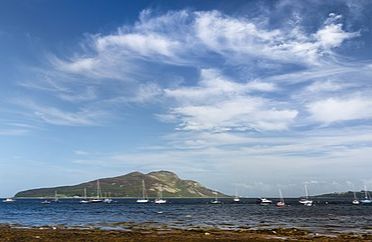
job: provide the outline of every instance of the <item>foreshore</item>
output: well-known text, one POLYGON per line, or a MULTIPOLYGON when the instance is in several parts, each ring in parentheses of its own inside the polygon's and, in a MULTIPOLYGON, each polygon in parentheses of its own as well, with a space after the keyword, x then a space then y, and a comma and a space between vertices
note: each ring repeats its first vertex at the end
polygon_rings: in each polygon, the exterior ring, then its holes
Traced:
POLYGON ((165 241, 184 241, 188 242, 211 241, 295 241, 362 241, 372 241, 372 235, 360 234, 335 234, 327 235, 315 234, 308 231, 294 228, 290 229, 281 229, 249 230, 219 230, 211 229, 205 230, 159 229, 144 228, 137 230, 130 230, 126 231, 118 230, 105 230, 93 228, 75 228, 53 227, 36 227, 26 228, 3 225, 0 228, 0 241, 15 241, 19 242, 26 241, 51 241, 55 242, 64 241, 90 241, 94 242, 103 241, 117 242, 126 241, 142 241, 146 242, 165 241))

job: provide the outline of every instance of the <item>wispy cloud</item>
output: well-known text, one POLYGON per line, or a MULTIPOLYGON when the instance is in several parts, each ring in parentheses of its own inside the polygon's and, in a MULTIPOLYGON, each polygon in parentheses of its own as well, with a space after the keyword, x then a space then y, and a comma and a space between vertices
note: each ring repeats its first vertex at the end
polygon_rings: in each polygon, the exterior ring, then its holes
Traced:
POLYGON ((9 129, 1 130, 0 128, 0 136, 15 136, 24 135, 30 132, 28 131, 30 130, 24 129, 9 129))
POLYGON ((64 110, 51 106, 41 105, 29 100, 19 100, 14 102, 25 109, 32 112, 29 116, 33 117, 34 119, 38 119, 46 123, 55 125, 78 126, 86 126, 99 125, 102 120, 102 117, 108 115, 101 110, 80 109, 76 111, 68 111, 64 110))
POLYGON ((206 61, 208 55, 214 54, 220 58, 233 60, 237 58, 241 61, 246 58, 257 59, 266 59, 274 62, 310 65, 319 65, 334 55, 332 49, 340 46, 344 41, 357 37, 360 33, 344 31, 341 21, 342 16, 331 13, 325 23, 316 31, 312 33, 305 32, 299 25, 294 28, 271 29, 261 21, 246 18, 229 16, 217 11, 194 12, 188 11, 174 11, 160 16, 152 15, 152 11, 148 10, 142 12, 140 20, 132 26, 124 26, 118 29, 116 33, 108 35, 92 35, 87 42, 90 52, 88 58, 86 53, 66 59, 53 57, 52 61, 58 70, 100 78, 112 78, 125 79, 125 73, 137 70, 136 66, 143 62, 163 63, 173 65, 194 65, 206 61))

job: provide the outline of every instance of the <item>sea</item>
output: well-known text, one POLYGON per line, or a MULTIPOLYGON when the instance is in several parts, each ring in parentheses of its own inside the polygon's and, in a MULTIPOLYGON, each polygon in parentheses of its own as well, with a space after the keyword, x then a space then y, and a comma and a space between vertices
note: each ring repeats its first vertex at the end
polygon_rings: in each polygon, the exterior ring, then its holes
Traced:
POLYGON ((209 203, 211 199, 168 199, 168 204, 137 204, 134 199, 114 199, 113 203, 80 204, 78 199, 64 199, 48 204, 41 204, 42 200, 36 199, 20 199, 13 203, 0 203, 0 223, 17 227, 35 227, 50 226, 74 228, 90 228, 124 230, 130 230, 135 228, 168 229, 215 229, 232 230, 255 229, 292 228, 306 229, 312 232, 321 234, 348 233, 359 233, 372 234, 372 206, 352 205, 350 201, 315 201, 314 206, 310 207, 300 205, 297 199, 286 199, 287 206, 283 208, 278 208, 274 205, 263 206, 256 204, 256 199, 242 199, 239 204, 232 203, 232 199, 221 199, 223 204, 214 205, 209 203))

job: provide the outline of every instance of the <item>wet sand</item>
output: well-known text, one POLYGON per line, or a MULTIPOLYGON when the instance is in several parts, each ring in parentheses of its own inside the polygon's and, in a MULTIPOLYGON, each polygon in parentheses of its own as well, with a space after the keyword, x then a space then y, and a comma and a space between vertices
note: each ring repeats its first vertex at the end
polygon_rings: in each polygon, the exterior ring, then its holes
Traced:
POLYGON ((305 230, 293 229, 252 230, 229 231, 219 230, 189 230, 167 229, 163 230, 145 229, 130 231, 107 230, 91 229, 62 228, 50 227, 28 228, 16 228, 9 226, 0 226, 0 241, 12 241, 16 242, 29 241, 57 241, 90 241, 94 242, 103 241, 111 241, 115 242, 128 241, 142 241, 146 242, 165 241, 193 242, 206 241, 292 241, 290 240, 304 241, 372 241, 372 235, 345 234, 323 235, 315 234, 305 230))

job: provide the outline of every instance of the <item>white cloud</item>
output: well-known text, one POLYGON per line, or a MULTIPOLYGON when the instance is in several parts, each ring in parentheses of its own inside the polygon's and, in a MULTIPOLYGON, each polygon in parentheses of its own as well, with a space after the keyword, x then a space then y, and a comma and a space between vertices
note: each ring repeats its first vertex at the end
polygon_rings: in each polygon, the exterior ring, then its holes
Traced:
POLYGON ((187 130, 214 130, 218 131, 239 130, 285 130, 294 120, 297 115, 297 110, 283 109, 278 110, 274 108, 269 108, 270 104, 261 99, 244 97, 246 98, 236 98, 210 105, 188 106, 183 106, 171 109, 171 113, 178 117, 181 123, 179 128, 187 130))
POLYGON ((337 57, 332 48, 340 47, 344 41, 357 37, 359 33, 343 30, 342 15, 330 14, 325 22, 309 31, 302 27, 300 21, 295 22, 289 27, 282 26, 276 27, 270 26, 268 17, 260 16, 255 18, 230 16, 218 11, 171 11, 157 16, 150 10, 144 10, 135 24, 122 26, 110 34, 93 34, 80 44, 84 47, 78 52, 61 58, 49 57, 54 70, 46 72, 52 76, 34 86, 31 81, 26 85, 35 87, 43 91, 52 91, 60 100, 82 104, 70 111, 66 111, 62 108, 46 105, 30 108, 39 119, 55 124, 92 125, 98 117, 104 117, 107 109, 130 104, 152 104, 161 102, 162 110, 169 110, 157 115, 160 121, 175 122, 180 130, 206 130, 221 131, 243 130, 272 131, 287 130, 303 118, 300 114, 306 109, 313 115, 312 120, 320 121, 313 114, 318 107, 313 95, 308 94, 302 103, 290 98, 291 88, 285 85, 299 82, 314 81, 306 90, 312 92, 336 92, 347 86, 342 82, 319 80, 332 75, 342 75, 356 71, 355 66, 343 66, 329 60, 328 56, 337 57), (301 65, 301 71, 289 71, 283 75, 268 75, 265 79, 249 78, 245 79, 245 72, 233 73, 232 77, 226 77, 234 71, 244 70, 257 61, 279 69, 283 68, 282 64, 290 64, 301 65), (182 76, 186 81, 174 87, 169 80, 162 80, 167 72, 175 66, 194 70, 201 70, 201 78, 194 86, 188 75, 182 76), (225 76, 220 73, 227 69, 225 76), (303 103, 310 103, 308 108, 303 103))
POLYGON ((157 16, 152 15, 151 11, 145 11, 140 15, 140 20, 132 26, 123 26, 114 33, 106 35, 91 35, 86 44, 83 53, 76 54, 71 58, 51 58, 52 62, 58 70, 99 78, 108 78, 123 79, 127 72, 132 73, 138 71, 137 67, 142 61, 172 65, 194 65, 198 63, 205 63, 205 58, 212 53, 216 54, 225 59, 230 60, 238 59, 240 61, 245 59, 269 60, 273 62, 288 63, 308 65, 317 65, 322 63, 323 53, 332 54, 332 48, 338 47, 346 40, 356 37, 359 33, 352 33, 344 31, 341 23, 337 23, 342 16, 332 14, 322 27, 313 33, 305 33, 299 25, 293 28, 271 29, 263 24, 263 20, 227 16, 217 11, 202 11, 198 12, 184 11, 176 11, 157 16))
MULTIPOLYGON (((260 130, 287 130, 296 121, 301 106, 289 104, 290 100, 277 101, 264 94, 280 92, 280 88, 274 79, 283 79, 292 80, 298 76, 272 76, 264 80, 250 79, 244 80, 225 77, 218 72, 221 66, 217 61, 208 59, 212 53, 216 59, 230 63, 240 63, 246 60, 251 64, 255 59, 269 63, 283 63, 298 64, 314 68, 307 74, 313 78, 345 72, 345 68, 341 68, 335 63, 330 64, 326 58, 333 55, 332 49, 340 46, 346 40, 356 37, 359 33, 353 33, 343 30, 341 15, 331 14, 324 24, 311 32, 307 32, 297 23, 291 28, 269 28, 263 16, 255 19, 229 16, 217 11, 172 11, 162 15, 155 15, 149 10, 144 10, 136 23, 118 28, 116 32, 106 35, 99 34, 91 35, 83 45, 82 53, 77 53, 72 57, 62 58, 52 57, 50 59, 55 68, 63 73, 92 77, 99 80, 125 80, 128 84, 125 92, 115 92, 115 96, 101 101, 108 105, 128 103, 149 103, 164 95, 170 103, 163 103, 169 112, 157 115, 159 120, 178 123, 178 129, 191 130, 260 130), (184 65, 197 69, 201 68, 201 80, 195 85, 180 85, 175 88, 168 88, 166 83, 153 79, 153 71, 162 70, 153 65, 165 65, 169 66, 184 65), (333 68, 319 68, 320 63, 333 68)), ((90 89, 79 99, 65 90, 59 90, 59 97, 64 100, 75 101, 100 98, 90 89)), ((307 89, 313 92, 326 89, 337 88, 335 83, 325 82, 322 86, 319 82, 312 85, 307 89)), ((56 119, 50 117, 60 116, 56 110, 48 110, 52 115, 46 115, 42 112, 37 114, 45 121, 56 123, 56 119)), ((73 112, 68 115, 62 115, 72 122, 89 124, 88 120, 78 120, 73 112)), ((105 88, 106 84, 99 83, 97 87, 105 88)), ((157 73, 157 78, 162 78, 164 73, 157 73)), ((305 68, 301 74, 306 74, 309 69, 305 68)), ((77 116, 85 116, 79 112, 77 116)))
POLYGON ((201 79, 197 86, 191 87, 183 87, 165 90, 165 94, 169 97, 177 101, 176 107, 171 108, 167 116, 163 116, 167 121, 176 120, 180 123, 179 128, 186 130, 212 130, 217 131, 240 130, 285 130, 293 122, 297 115, 297 111, 289 108, 281 107, 283 104, 271 102, 267 99, 250 95, 250 92, 259 90, 272 91, 275 89, 273 85, 259 82, 239 83, 228 80, 223 76, 214 70, 203 70, 201 73, 201 79))
POLYGON ((180 102, 185 103, 198 103, 203 104, 211 102, 214 102, 226 99, 232 96, 243 95, 250 93, 259 91, 264 92, 271 92, 277 89, 274 83, 262 82, 256 80, 249 82, 241 83, 230 80, 226 77, 220 74, 217 70, 209 69, 201 69, 200 80, 196 86, 188 87, 181 87, 170 89, 165 89, 164 91, 166 96, 173 98, 180 102))
POLYGON ((358 33, 349 33, 342 30, 342 24, 337 24, 334 22, 341 18, 341 15, 337 15, 331 14, 327 20, 323 28, 318 30, 314 35, 305 33, 299 26, 292 29, 280 29, 268 30, 248 19, 241 18, 241 19, 224 16, 216 11, 211 12, 201 12, 196 19, 196 32, 202 43, 212 50, 218 53, 225 54, 227 59, 229 55, 248 55, 252 57, 269 59, 282 62, 293 63, 301 62, 311 64, 319 64, 321 56, 324 51, 330 52, 332 48, 340 46, 343 41, 358 36, 358 33))
POLYGON ((330 98, 323 100, 316 101, 308 104, 307 108, 310 113, 313 120, 327 124, 339 121, 343 121, 363 119, 372 119, 372 100, 367 98, 355 97, 353 98, 330 98))
POLYGON ((98 52, 113 51, 124 52, 124 54, 136 55, 136 54, 140 56, 156 58, 156 55, 161 55, 169 57, 172 57, 177 50, 182 46, 176 41, 171 40, 164 36, 154 33, 141 34, 135 33, 124 33, 120 30, 117 34, 101 37, 96 40, 96 47, 98 52))
POLYGON ((346 32, 342 30, 343 25, 341 23, 337 23, 342 17, 341 15, 337 15, 333 13, 330 13, 325 25, 322 29, 318 30, 316 34, 315 33, 316 38, 318 41, 320 46, 321 46, 326 50, 337 47, 339 47, 345 40, 353 38, 359 36, 359 33, 356 32, 352 33, 346 32))

